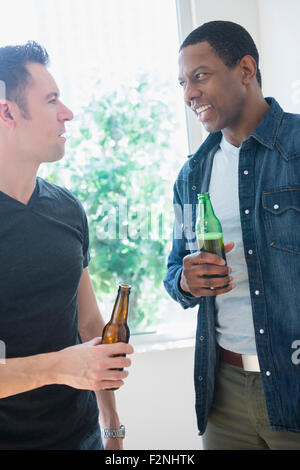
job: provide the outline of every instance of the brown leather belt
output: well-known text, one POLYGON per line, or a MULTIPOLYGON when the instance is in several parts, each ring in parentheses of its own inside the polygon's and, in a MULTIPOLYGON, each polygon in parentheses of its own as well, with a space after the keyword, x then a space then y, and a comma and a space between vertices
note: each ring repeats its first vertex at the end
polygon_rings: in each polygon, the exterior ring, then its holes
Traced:
POLYGON ((220 360, 228 364, 242 368, 243 368, 243 366, 242 355, 225 349, 224 350, 221 346, 220 348, 220 360))

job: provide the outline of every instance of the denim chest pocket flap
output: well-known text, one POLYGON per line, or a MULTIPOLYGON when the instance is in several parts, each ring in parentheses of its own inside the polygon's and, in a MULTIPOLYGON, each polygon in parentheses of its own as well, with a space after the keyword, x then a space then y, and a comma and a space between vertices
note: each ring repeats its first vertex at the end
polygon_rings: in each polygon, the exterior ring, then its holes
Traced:
POLYGON ((281 249, 300 254, 300 187, 285 188, 263 193, 262 198, 262 202, 264 210, 264 219, 266 224, 267 234, 267 238, 269 239, 270 245, 281 249))

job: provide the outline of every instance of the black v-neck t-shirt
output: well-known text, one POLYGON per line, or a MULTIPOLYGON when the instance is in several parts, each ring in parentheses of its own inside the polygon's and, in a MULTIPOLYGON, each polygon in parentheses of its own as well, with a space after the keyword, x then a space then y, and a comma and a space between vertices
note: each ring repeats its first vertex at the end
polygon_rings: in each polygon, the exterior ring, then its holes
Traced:
MULTIPOLYGON (((89 242, 87 218, 81 203, 71 192, 37 177, 35 188, 27 206, 0 191, 0 339, 5 346, 6 358, 15 358, 56 351, 81 342, 78 330, 77 292, 82 271, 89 263, 89 242)), ((98 423, 98 411, 95 393, 62 385, 50 385, 12 396, 0 399, 0 449, 69 449, 98 423)), ((6 365, 0 363, 0 368, 6 365)))

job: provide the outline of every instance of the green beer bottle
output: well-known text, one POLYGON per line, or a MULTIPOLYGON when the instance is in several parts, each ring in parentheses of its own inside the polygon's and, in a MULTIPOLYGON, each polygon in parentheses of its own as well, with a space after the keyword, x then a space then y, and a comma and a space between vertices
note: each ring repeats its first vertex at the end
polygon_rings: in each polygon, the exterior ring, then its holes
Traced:
MULTIPOLYGON (((219 220, 215 215, 210 199, 209 193, 198 194, 198 218, 196 226, 196 234, 199 251, 204 252, 215 253, 226 261, 223 238, 222 226, 219 220)), ((204 277, 224 277, 226 276, 214 275, 208 275, 204 277)))

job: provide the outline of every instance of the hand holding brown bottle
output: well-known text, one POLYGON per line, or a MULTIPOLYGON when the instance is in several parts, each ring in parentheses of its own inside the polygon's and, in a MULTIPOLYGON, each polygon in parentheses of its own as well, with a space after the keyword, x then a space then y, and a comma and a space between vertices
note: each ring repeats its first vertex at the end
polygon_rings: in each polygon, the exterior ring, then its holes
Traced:
POLYGON ((59 358, 59 366, 57 367, 58 377, 56 383, 65 384, 75 388, 92 390, 94 391, 120 387, 124 384, 123 379, 127 378, 128 372, 125 370, 119 370, 131 365, 131 360, 123 355, 133 354, 133 349, 131 345, 122 342, 113 344, 101 344, 101 338, 95 338, 90 341, 61 350, 57 354, 59 358))

